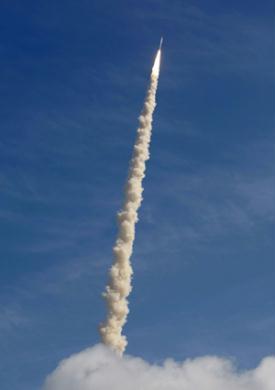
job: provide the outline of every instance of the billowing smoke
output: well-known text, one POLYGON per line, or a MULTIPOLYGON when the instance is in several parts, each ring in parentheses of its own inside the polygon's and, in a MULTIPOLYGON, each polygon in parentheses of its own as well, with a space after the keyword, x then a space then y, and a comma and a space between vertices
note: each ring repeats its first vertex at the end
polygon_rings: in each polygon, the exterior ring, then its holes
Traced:
POLYGON ((127 343, 127 339, 122 333, 123 326, 126 322, 129 311, 128 302, 127 298, 132 290, 131 281, 133 271, 130 260, 133 248, 133 244, 135 236, 135 225, 138 220, 138 210, 141 204, 143 191, 142 182, 145 175, 146 162, 149 158, 149 148, 151 136, 153 114, 156 104, 156 94, 160 65, 161 49, 159 49, 152 70, 149 88, 145 100, 143 110, 139 118, 139 127, 137 131, 137 136, 130 165, 128 177, 125 189, 125 197, 122 210, 118 214, 118 236, 114 247, 113 248, 114 261, 109 273, 109 283, 104 294, 107 304, 108 312, 106 322, 100 325, 100 332, 103 343, 121 355, 125 350, 127 343))
POLYGON ((141 390, 275 390, 275 357, 265 357, 256 369, 243 372, 238 372, 230 360, 222 358, 208 356, 185 360, 184 362, 176 362, 171 359, 167 360, 161 365, 150 364, 141 359, 125 355, 121 357, 102 345, 98 345, 73 356, 61 362, 55 371, 46 380, 43 390, 141 390))
POLYGON ((119 234, 113 249, 114 255, 114 262, 110 272, 110 280, 105 293, 108 309, 107 321, 99 327, 104 345, 100 344, 76 354, 61 362, 57 368, 46 380, 43 390, 143 390, 275 390, 275 356, 265 357, 256 369, 239 372, 230 360, 213 356, 200 357, 179 362, 168 359, 161 365, 151 364, 139 358, 123 355, 128 340, 121 334, 129 312, 127 298, 131 291, 131 278, 133 273, 130 261, 135 234, 135 225, 138 219, 137 213, 142 200, 142 179, 144 178, 146 161, 149 157, 149 148, 152 124, 152 117, 155 106, 155 98, 158 80, 161 51, 159 49, 152 71, 150 84, 141 116, 135 145, 125 192, 125 199, 122 211, 118 213, 119 234))

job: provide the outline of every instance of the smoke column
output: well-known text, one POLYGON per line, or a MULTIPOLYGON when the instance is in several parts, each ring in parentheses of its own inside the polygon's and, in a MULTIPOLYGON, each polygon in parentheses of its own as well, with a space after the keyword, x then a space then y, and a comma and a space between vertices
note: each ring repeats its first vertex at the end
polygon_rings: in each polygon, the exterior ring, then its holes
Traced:
POLYGON ((142 191, 143 193, 142 181, 145 176, 146 162, 149 158, 149 150, 151 135, 153 114, 156 104, 156 94, 159 74, 161 54, 161 46, 157 53, 152 70, 150 81, 142 112, 139 118, 139 126, 137 134, 125 189, 123 208, 117 215, 118 223, 118 235, 113 250, 114 261, 109 273, 109 282, 103 295, 107 303, 107 318, 105 322, 101 324, 99 330, 103 343, 119 354, 122 355, 127 345, 127 339, 122 333, 123 326, 126 322, 129 311, 129 303, 127 299, 132 289, 131 282, 133 271, 130 260, 132 254, 135 235, 135 225, 138 220, 138 210, 142 201, 142 191))

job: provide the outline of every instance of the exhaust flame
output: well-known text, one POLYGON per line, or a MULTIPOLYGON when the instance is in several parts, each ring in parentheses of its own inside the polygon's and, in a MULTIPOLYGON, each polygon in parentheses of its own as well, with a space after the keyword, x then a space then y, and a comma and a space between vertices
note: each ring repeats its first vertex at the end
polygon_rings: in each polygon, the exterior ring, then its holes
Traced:
POLYGON ((152 76, 157 77, 159 77, 160 66, 161 56, 161 49, 159 49, 156 56, 152 70, 152 76))
POLYGON ((128 177, 125 190, 124 203, 121 211, 117 214, 118 224, 118 235, 113 250, 114 261, 109 273, 109 282, 103 295, 107 303, 107 319, 99 328, 100 333, 103 343, 119 354, 122 355, 127 345, 127 339, 122 333, 123 326, 125 325, 129 311, 129 303, 127 299, 132 289, 131 282, 133 271, 130 260, 132 254, 135 235, 135 225, 138 220, 138 210, 141 204, 143 190, 142 181, 145 176, 146 162, 149 158, 149 150, 151 135, 153 114, 156 104, 156 94, 159 74, 161 54, 161 49, 159 49, 156 56, 152 70, 149 88, 145 100, 143 109, 139 119, 139 126, 129 169, 128 177))

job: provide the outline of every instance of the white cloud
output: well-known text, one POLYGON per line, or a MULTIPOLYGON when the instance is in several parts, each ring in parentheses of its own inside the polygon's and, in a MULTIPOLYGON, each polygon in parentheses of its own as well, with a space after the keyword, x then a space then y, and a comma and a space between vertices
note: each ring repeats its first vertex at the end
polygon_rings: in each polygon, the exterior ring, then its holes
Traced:
POLYGON ((209 356, 192 359, 188 359, 183 362, 176 362, 169 358, 161 365, 150 364, 142 359, 130 356, 119 357, 102 345, 98 345, 92 348, 85 350, 61 362, 57 368, 46 380, 43 390, 141 390, 273 390, 275 386, 275 357, 265 357, 257 368, 243 372, 238 372, 230 360, 222 358, 209 356))

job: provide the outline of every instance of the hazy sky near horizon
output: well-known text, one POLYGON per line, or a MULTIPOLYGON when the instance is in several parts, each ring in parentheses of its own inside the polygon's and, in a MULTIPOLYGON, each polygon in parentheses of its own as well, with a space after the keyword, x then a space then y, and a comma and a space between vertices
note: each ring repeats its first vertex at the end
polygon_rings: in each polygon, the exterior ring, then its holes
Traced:
POLYGON ((105 317, 102 296, 112 258, 111 250, 116 234, 115 214, 122 204, 122 194, 139 115, 160 36, 164 36, 163 55, 154 124, 151 152, 133 259, 134 289, 130 299, 130 316, 125 330, 129 340, 128 353, 157 363, 170 356, 179 361, 189 357, 208 355, 233 357, 241 369, 255 367, 263 357, 274 353, 274 198, 275 194, 274 181, 274 1, 175 0, 107 1, 76 0, 44 1, 39 0, 13 1, 3 0, 0 6, 0 72, 1 76, 0 181, 0 345, 2 357, 0 365, 0 390, 36 390, 61 359, 99 342, 97 325, 105 317))

